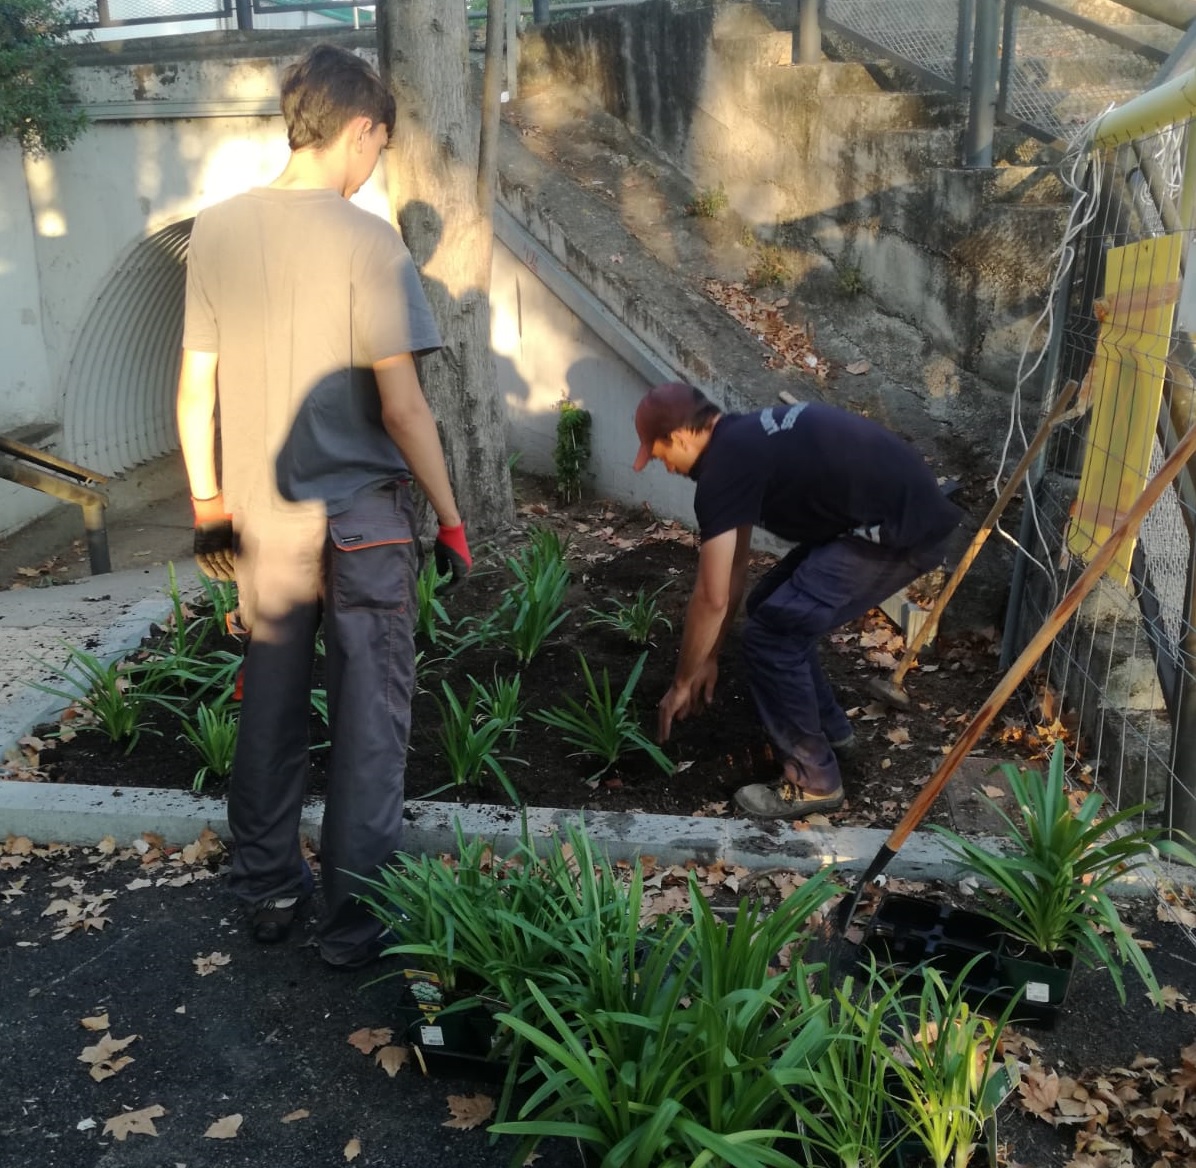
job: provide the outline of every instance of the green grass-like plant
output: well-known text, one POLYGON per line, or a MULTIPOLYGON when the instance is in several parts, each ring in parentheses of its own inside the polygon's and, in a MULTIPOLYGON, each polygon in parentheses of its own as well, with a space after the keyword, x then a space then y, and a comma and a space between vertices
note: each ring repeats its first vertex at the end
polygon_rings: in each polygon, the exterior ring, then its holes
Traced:
POLYGON ((144 663, 131 663, 119 660, 106 663, 82 649, 71 647, 66 663, 59 667, 40 660, 40 664, 56 676, 61 684, 36 683, 34 688, 64 700, 81 711, 85 718, 73 724, 80 729, 96 729, 114 743, 123 744, 126 755, 132 750, 145 732, 158 733, 152 729, 150 714, 155 709, 177 709, 178 701, 158 688, 157 674, 150 671, 144 663))
POLYGON ((562 607, 570 581, 570 573, 564 557, 564 546, 551 529, 539 529, 519 556, 507 558, 507 565, 517 583, 505 593, 495 620, 496 637, 511 650, 521 666, 531 661, 547 639, 567 618, 570 611, 562 607))
POLYGON ((641 586, 630 601, 622 601, 614 597, 607 599, 605 609, 590 607, 587 612, 591 618, 587 624, 591 627, 607 627, 625 635, 633 645, 641 646, 650 644, 653 629, 660 623, 671 631, 672 625, 668 618, 664 616, 656 599, 671 583, 667 582, 648 595, 641 586))
POLYGON ((964 974, 950 985, 933 966, 926 966, 916 998, 899 995, 895 1000, 897 1015, 891 1025, 894 1034, 888 1071, 891 1083, 900 1088, 889 1093, 902 1130, 922 1143, 933 1168, 967 1168, 998 1101, 990 1097, 1000 1036, 1016 1005, 1015 997, 995 1021, 975 1012, 963 998, 964 974))
POLYGON ((999 856, 943 826, 933 826, 965 870, 975 873, 986 886, 978 891, 983 909, 1008 933, 1046 954, 1069 950, 1083 965, 1106 965, 1122 1002, 1126 999, 1121 967, 1132 967, 1157 1002, 1161 1000, 1158 984, 1144 951, 1124 923, 1107 889, 1115 880, 1150 863, 1160 853, 1195 864, 1196 857, 1179 843, 1162 838, 1160 830, 1130 824, 1148 810, 1144 803, 1099 818, 1106 799, 1098 791, 1089 792, 1074 810, 1066 789, 1064 745, 1056 742, 1046 774, 1005 764, 1003 768, 1020 812, 1019 823, 991 799, 987 800, 1007 826, 1010 847, 999 856))
POLYGON ((789 264, 784 251, 775 245, 761 245, 746 273, 746 281, 752 289, 783 285, 790 277, 791 273, 789 264))
POLYGON ((728 209, 729 203, 728 195, 721 184, 716 188, 705 188, 695 193, 684 209, 686 216, 710 219, 715 219, 728 209))
POLYGON ((589 960, 590 999, 561 1009, 559 989, 551 994, 529 979, 527 988, 536 1009, 498 1017, 535 1051, 538 1079, 515 1120, 497 1123, 492 1132, 522 1136, 521 1157, 548 1135, 578 1139, 604 1165, 793 1165, 798 1146, 786 1084, 826 1043, 826 1009, 809 986, 816 969, 796 962, 781 970, 776 955, 834 890, 824 876, 814 880, 770 916, 757 905, 742 905, 733 923, 720 920, 708 906, 695 877, 690 876, 690 914, 665 918, 649 931, 630 913, 589 960))
POLYGON ((597 759, 602 765, 588 777, 598 779, 620 758, 632 751, 643 751, 667 774, 673 774, 673 762, 643 732, 632 704, 632 699, 647 657, 645 652, 639 656, 618 696, 614 698, 608 671, 603 669, 601 685, 596 682, 584 655, 579 653, 579 660, 586 684, 587 696, 584 703, 566 694, 563 705, 540 711, 533 715, 539 721, 560 731, 567 742, 579 748, 573 755, 597 759))
POLYGON ((225 779, 231 773, 238 733, 238 717, 235 706, 218 701, 211 706, 202 702, 195 709, 194 720, 183 721, 183 736, 198 752, 203 763, 193 777, 192 790, 197 793, 201 792, 208 778, 225 779))
POLYGON ((525 708, 521 698, 522 674, 516 673, 509 677, 500 677, 495 672, 489 687, 470 676, 469 681, 477 697, 477 710, 480 718, 497 720, 502 724, 508 748, 513 748, 523 716, 525 708))
POLYGON ((429 792, 427 797, 457 786, 481 784, 483 776, 488 772, 497 779, 512 802, 517 806, 522 802, 502 763, 518 760, 497 753, 504 743, 509 743, 512 725, 501 716, 483 713, 479 708, 485 694, 489 704, 493 704, 493 698, 485 688, 471 678, 469 695, 461 702, 446 679, 441 684, 444 700, 436 699, 441 716, 440 744, 451 773, 451 782, 429 792))
POLYGON ((416 632, 427 640, 430 645, 437 646, 442 641, 452 642, 451 619, 437 594, 439 589, 450 577, 446 574, 442 575, 437 571, 434 559, 428 558, 417 577, 416 587, 417 597, 416 632))

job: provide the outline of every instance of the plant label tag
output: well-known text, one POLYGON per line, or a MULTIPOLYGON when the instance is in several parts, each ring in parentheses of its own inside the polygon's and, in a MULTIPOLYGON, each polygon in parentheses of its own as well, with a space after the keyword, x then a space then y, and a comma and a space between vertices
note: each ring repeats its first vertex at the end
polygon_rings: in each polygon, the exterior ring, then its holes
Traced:
POLYGON ((445 1046, 443 1031, 440 1026, 426 1026, 420 1026, 421 1043, 426 1046, 445 1046))
POLYGON ((1045 1004, 1049 1004, 1050 1000, 1050 989, 1047 983, 1031 981, 1026 983, 1025 992, 1025 997, 1027 1001, 1035 1003, 1045 1004))

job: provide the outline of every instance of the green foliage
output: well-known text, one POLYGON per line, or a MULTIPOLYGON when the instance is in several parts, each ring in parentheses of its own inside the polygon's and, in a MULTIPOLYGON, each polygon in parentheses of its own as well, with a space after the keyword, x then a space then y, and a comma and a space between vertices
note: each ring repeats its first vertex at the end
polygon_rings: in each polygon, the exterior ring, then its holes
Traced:
POLYGON ((650 644, 652 631, 657 624, 662 624, 671 631, 672 624, 662 613, 656 599, 671 583, 666 582, 650 594, 646 594, 642 586, 631 600, 625 603, 617 598, 607 598, 607 610, 591 607, 586 610, 591 617, 588 625, 608 627, 627 636, 631 643, 638 646, 650 644))
POLYGON ((192 744, 199 754, 202 762, 193 779, 192 790, 197 793, 201 792, 207 778, 225 779, 231 773, 238 732, 238 717, 235 707, 219 701, 211 706, 201 702, 196 708, 194 721, 183 721, 183 737, 192 744))
POLYGON ((430 644, 437 645, 441 639, 452 640, 452 635, 446 626, 451 626, 451 619, 437 595, 437 589, 450 578, 448 573, 443 575, 438 572, 434 560, 430 557, 424 564, 417 578, 417 602, 416 633, 427 639, 430 644))
POLYGON ((784 250, 774 245, 761 246, 746 274, 746 281, 752 288, 760 288, 777 285, 782 285, 790 278, 790 268, 784 250))
POLYGON ((497 754, 501 744, 510 742, 513 725, 492 713, 488 716, 479 709, 483 694, 489 706, 493 707, 494 698, 482 685, 471 678, 469 694, 464 703, 457 697, 447 680, 441 683, 445 701, 436 700, 441 715, 440 742, 453 782, 428 794, 436 794, 452 786, 480 785, 485 772, 489 772, 497 779, 512 802, 518 805, 521 801, 502 763, 516 760, 497 754))
MULTIPOLYGON (((574 1137, 587 1146, 596 1161, 613 1165, 792 1165, 798 1149, 787 1080, 800 1075, 827 1039, 826 1008, 809 986, 816 969, 797 960, 780 969, 776 956, 787 943, 801 937, 808 919, 834 892, 825 875, 816 877, 770 915, 758 905, 741 904, 734 922, 721 921, 709 908, 695 877, 690 877, 690 914, 666 919, 648 930, 629 912, 589 963, 592 999, 560 1006, 560 991, 527 982, 536 1009, 498 1017, 536 1051, 537 1085, 513 1121, 500 1122, 490 1130, 524 1137, 517 1160, 547 1136, 574 1137)), ((642 888, 637 873, 632 882, 633 898, 642 888)))
POLYGON ((416 959, 450 989, 467 980, 513 1007, 523 999, 523 981, 531 975, 567 1000, 588 991, 592 959, 629 920, 638 921, 638 902, 607 860, 597 857, 582 827, 566 826, 562 836, 537 845, 524 826, 519 845, 505 860, 495 855, 491 844, 480 836, 468 841, 457 824, 457 863, 451 864, 438 857, 400 855, 374 879, 364 880, 370 891, 361 897, 375 915, 404 940, 392 952, 416 959))
POLYGON ((1010 847, 1000 856, 941 826, 934 827, 965 870, 976 873, 989 887, 979 891, 984 910, 1007 932, 1048 954, 1065 949, 1086 965, 1106 965, 1122 1001, 1126 1000, 1121 968, 1127 965, 1135 970, 1156 1001, 1160 1000, 1158 984, 1143 950, 1127 928, 1106 889, 1116 879, 1148 864, 1161 852, 1194 864, 1196 857, 1178 843, 1162 839, 1159 830, 1130 824, 1147 810, 1146 805, 1133 806, 1099 819, 1105 800, 1101 793, 1092 790, 1075 810, 1064 785, 1064 745, 1057 742, 1046 775, 1034 770, 1020 771, 1011 763, 1003 767, 1021 815, 1019 824, 990 798, 989 803, 1007 824, 1010 847))
POLYGON ((524 706, 520 698, 522 677, 517 673, 508 678, 499 677, 496 672, 489 687, 470 676, 469 680, 477 697, 477 710, 481 719, 497 719, 502 725, 508 747, 513 747, 524 712, 524 706))
POLYGON ((497 642, 512 650, 521 666, 532 660, 550 634, 567 618, 569 610, 561 609, 570 581, 570 573, 564 557, 568 545, 551 528, 541 527, 532 530, 528 542, 517 556, 507 557, 506 566, 517 582, 504 593, 497 612, 459 637, 456 650, 497 642))
POLYGON ((68 26, 76 14, 63 0, 0 0, 0 138, 15 139, 26 152, 35 155, 66 149, 84 129, 87 120, 82 110, 74 106, 75 97, 71 88, 70 62, 60 47, 68 41, 68 26))
POLYGON ((686 205, 684 209, 687 216, 710 219, 717 219, 729 206, 729 199, 721 183, 717 188, 705 188, 695 194, 686 205))
POLYGON ((115 661, 106 663, 80 648, 71 648, 66 663, 59 668, 43 661, 39 662, 58 678, 60 685, 37 683, 34 688, 67 701, 82 712, 83 718, 72 724, 79 729, 97 729, 115 743, 123 744, 127 755, 150 728, 149 715, 153 708, 177 708, 177 700, 162 692, 162 676, 146 664, 115 661))
POLYGON ((557 438, 554 453, 557 491, 562 502, 567 504, 581 500, 583 476, 588 466, 591 452, 592 417, 588 411, 577 406, 567 399, 562 399, 558 406, 557 438))
POLYGON ((238 604, 237 585, 232 581, 216 580, 200 572, 199 579, 206 599, 212 609, 210 618, 219 633, 228 633, 228 617, 237 610, 238 604))
POLYGON ((802 1143, 811 1155, 808 1162, 879 1167, 897 1142, 897 1133, 886 1130, 885 1113, 887 1098, 885 1082, 889 1059, 888 1042, 891 1036, 885 1023, 901 990, 901 984, 885 985, 873 971, 861 992, 853 977, 832 990, 828 1003, 827 1028, 821 1045, 786 1079, 794 1092, 794 1108, 800 1123, 802 1143))
POLYGON ((849 297, 855 297, 867 291, 868 285, 861 269, 854 265, 846 265, 838 268, 838 280, 839 288, 842 294, 849 297))
POLYGON ((989 1098, 999 1037, 1015 1006, 1012 1000, 996 1022, 978 1014, 962 999, 963 978, 948 986, 938 969, 926 966, 917 999, 897 996, 888 1075, 896 1089, 889 1092, 903 1129, 922 1143, 933 1168, 967 1168, 997 1101, 989 1098))
POLYGON ((645 651, 638 658, 617 698, 613 697, 609 674, 603 669, 601 687, 596 683, 584 655, 579 653, 579 660, 586 683, 587 698, 584 704, 565 694, 565 705, 539 711, 533 716, 543 723, 561 731, 566 741, 579 748, 574 755, 595 758, 603 765, 589 778, 600 777, 621 757, 633 750, 644 751, 667 775, 673 772, 673 763, 644 733, 635 714, 632 698, 647 656, 645 651))

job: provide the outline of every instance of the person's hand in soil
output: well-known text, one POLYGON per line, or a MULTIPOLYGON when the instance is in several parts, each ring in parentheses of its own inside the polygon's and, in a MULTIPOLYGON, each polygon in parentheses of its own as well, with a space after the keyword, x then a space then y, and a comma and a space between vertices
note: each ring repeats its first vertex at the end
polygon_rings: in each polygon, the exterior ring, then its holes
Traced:
POLYGON ((704 662, 693 678, 686 680, 676 679, 658 705, 658 743, 669 741, 673 720, 683 720, 691 714, 699 712, 711 704, 718 676, 717 658, 711 657, 704 662))

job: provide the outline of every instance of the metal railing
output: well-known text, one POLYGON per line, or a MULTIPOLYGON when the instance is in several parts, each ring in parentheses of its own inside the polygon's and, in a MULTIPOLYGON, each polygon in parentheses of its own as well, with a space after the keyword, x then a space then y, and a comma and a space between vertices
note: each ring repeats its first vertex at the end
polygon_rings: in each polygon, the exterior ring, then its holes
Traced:
POLYGON ((801 0, 795 60, 818 60, 822 26, 902 66, 930 85, 969 99, 969 120, 963 159, 968 166, 992 166, 995 123, 1001 120, 1047 142, 1066 141, 1103 110, 1136 96, 1169 71, 1176 51, 1184 49, 1179 31, 1196 21, 1196 5, 1187 0, 1133 0, 1120 6, 1141 25, 1104 24, 1046 0, 801 0))
MULTIPOLYGON (((1074 421, 1047 450, 1024 514, 1003 650, 1007 661, 1041 623, 1043 616, 1196 418, 1196 277, 1187 260, 1196 235, 1196 74, 1195 70, 1101 117, 1072 156, 1073 214, 1054 286, 1051 335, 1044 362, 1048 398, 1078 382, 1081 406, 1074 421)), ((1066 703, 1076 751, 1122 804, 1164 799, 1168 826, 1192 833, 1196 825, 1196 483, 1191 465, 1147 516, 1135 545, 1114 563, 1101 596, 1055 640, 1045 660, 1044 687, 1056 712, 1066 703)))

